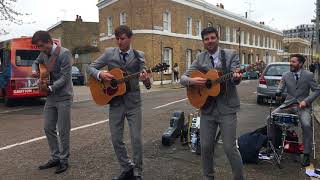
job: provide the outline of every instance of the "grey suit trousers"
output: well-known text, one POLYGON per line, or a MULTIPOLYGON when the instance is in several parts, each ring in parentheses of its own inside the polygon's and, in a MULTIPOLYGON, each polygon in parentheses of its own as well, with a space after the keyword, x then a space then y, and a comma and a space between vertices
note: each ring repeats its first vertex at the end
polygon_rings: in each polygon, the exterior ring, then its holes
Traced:
POLYGON ((234 114, 220 115, 222 114, 216 115, 201 114, 200 129, 201 151, 201 155, 203 171, 204 176, 207 177, 214 176, 214 170, 213 168, 214 164, 214 160, 213 156, 214 154, 215 138, 218 125, 221 130, 222 139, 223 143, 223 147, 227 157, 231 165, 232 170, 234 178, 234 180, 244 180, 243 169, 243 165, 241 156, 236 146, 236 136, 237 118, 236 113, 232 113, 234 114))
POLYGON ((300 121, 303 133, 304 152, 302 153, 306 154, 310 154, 312 151, 312 137, 313 139, 312 132, 312 127, 311 112, 310 108, 301 109, 299 108, 291 108, 281 109, 281 107, 278 107, 277 109, 272 112, 273 113, 286 113, 295 114, 299 116, 299 121, 300 121))
POLYGON ((70 131, 71 121, 70 123, 71 115, 71 108, 72 100, 61 101, 57 102, 50 101, 50 99, 48 99, 44 107, 44 129, 48 142, 51 153, 52 160, 60 160, 61 163, 67 163, 70 152, 69 151, 70 131), (58 130, 58 135, 57 133, 58 130))
POLYGON ((141 177, 143 160, 142 153, 142 137, 141 133, 142 123, 142 118, 141 105, 137 104, 137 106, 129 108, 123 101, 118 101, 118 102, 110 104, 109 118, 109 122, 111 134, 112 141, 115 153, 121 166, 124 171, 134 168, 134 175, 140 175, 141 177), (123 139, 124 127, 124 123, 125 117, 128 121, 130 133, 133 155, 133 164, 129 157, 123 139))

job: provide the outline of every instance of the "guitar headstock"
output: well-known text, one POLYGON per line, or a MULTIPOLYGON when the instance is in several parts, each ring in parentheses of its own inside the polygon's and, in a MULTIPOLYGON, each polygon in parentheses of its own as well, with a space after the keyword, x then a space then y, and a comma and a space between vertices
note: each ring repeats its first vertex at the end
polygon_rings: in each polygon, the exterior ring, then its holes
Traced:
POLYGON ((152 68, 151 69, 152 72, 160 72, 168 70, 168 68, 171 66, 165 63, 160 63, 158 64, 152 68))

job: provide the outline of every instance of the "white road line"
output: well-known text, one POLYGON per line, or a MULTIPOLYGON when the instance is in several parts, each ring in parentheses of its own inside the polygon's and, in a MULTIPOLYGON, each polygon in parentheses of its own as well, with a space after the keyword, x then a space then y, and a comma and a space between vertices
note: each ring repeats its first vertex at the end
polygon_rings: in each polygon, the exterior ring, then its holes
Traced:
POLYGON ((25 110, 32 109, 31 107, 29 108, 21 108, 10 110, 0 111, 0 114, 2 114, 14 112, 25 110))
MULTIPOLYGON (((42 137, 39 137, 25 141, 18 143, 10 145, 3 147, 0 148, 0 152, 1 151, 13 148, 14 147, 24 145, 24 144, 28 144, 34 142, 39 141, 46 138, 45 136, 40 136, 42 137)), ((104 123, 109 121, 109 119, 101 121, 100 121, 93 123, 77 127, 71 129, 71 131, 74 131, 86 128, 100 124, 104 123)))
POLYGON ((242 103, 239 104, 243 105, 254 106, 259 106, 257 104, 245 103, 240 102, 242 103))
POLYGON ((187 100, 189 98, 184 98, 186 99, 183 99, 171 102, 163 105, 152 108, 153 110, 161 108, 167 106, 180 102, 187 100))

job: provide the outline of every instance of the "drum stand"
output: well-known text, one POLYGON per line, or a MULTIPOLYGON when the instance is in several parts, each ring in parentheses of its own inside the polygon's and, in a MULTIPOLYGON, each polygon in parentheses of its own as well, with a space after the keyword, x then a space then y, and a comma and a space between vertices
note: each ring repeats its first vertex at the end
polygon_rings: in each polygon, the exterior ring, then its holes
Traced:
POLYGON ((267 136, 268 140, 267 147, 267 151, 269 154, 269 156, 272 152, 273 154, 273 159, 280 169, 282 168, 280 162, 281 164, 281 156, 279 156, 272 142, 271 138, 271 134, 270 130, 271 122, 270 122, 272 118, 272 102, 273 100, 271 96, 271 99, 269 109, 269 118, 267 120, 267 136))

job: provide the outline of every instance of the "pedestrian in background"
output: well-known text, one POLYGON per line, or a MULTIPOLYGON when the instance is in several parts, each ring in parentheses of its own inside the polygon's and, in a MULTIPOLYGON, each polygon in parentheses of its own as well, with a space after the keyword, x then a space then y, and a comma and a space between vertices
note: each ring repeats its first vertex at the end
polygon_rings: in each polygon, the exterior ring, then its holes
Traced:
POLYGON ((174 82, 179 82, 179 67, 177 63, 176 62, 172 68, 172 70, 174 74, 174 82))

